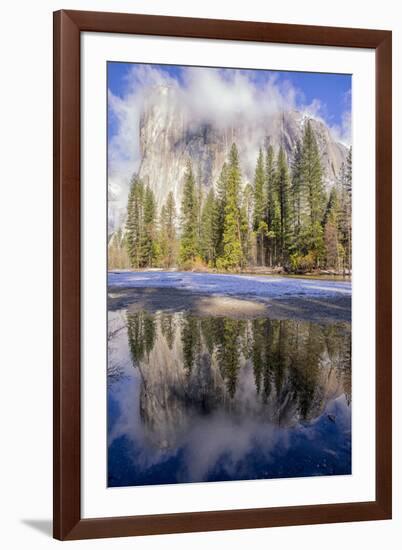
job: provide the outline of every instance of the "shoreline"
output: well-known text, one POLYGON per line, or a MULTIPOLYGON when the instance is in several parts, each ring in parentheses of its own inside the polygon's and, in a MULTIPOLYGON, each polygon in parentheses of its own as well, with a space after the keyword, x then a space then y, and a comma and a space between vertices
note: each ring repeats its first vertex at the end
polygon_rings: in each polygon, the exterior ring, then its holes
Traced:
POLYGON ((317 273, 307 273, 303 274, 293 273, 288 273, 281 271, 270 270, 260 271, 253 270, 249 271, 230 271, 206 270, 182 270, 178 268, 154 268, 134 269, 124 268, 116 269, 108 269, 108 273, 112 274, 127 273, 181 273, 214 275, 243 276, 270 277, 281 278, 315 280, 352 283, 352 275, 346 275, 344 276, 338 273, 331 274, 326 271, 324 271, 317 273))

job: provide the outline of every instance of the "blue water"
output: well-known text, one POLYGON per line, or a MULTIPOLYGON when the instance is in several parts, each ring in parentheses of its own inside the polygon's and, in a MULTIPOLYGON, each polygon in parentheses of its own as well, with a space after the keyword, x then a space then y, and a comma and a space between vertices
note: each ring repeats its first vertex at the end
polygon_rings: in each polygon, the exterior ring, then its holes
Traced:
MULTIPOLYGON (((151 456, 144 460, 143 442, 132 439, 127 435, 121 435, 112 441, 109 448, 109 470, 108 483, 110 487, 191 482, 219 481, 265 479, 351 474, 351 455, 350 414, 342 399, 326 410, 337 413, 337 424, 323 414, 313 426, 275 430, 276 441, 253 438, 243 453, 233 457, 233 447, 220 453, 211 460, 206 459, 202 469, 197 469, 200 475, 192 475, 192 466, 189 462, 194 461, 194 451, 184 444, 173 451, 155 455, 156 460, 153 465, 151 456)), ((111 395, 109 400, 110 428, 111 432, 120 416, 116 401, 111 395)))
POLYGON ((109 487, 194 482, 240 480, 351 474, 351 368, 350 359, 351 335, 349 323, 320 324, 293 320, 239 320, 226 318, 198 317, 188 313, 133 311, 129 308, 109 313, 108 410, 108 483, 109 487))

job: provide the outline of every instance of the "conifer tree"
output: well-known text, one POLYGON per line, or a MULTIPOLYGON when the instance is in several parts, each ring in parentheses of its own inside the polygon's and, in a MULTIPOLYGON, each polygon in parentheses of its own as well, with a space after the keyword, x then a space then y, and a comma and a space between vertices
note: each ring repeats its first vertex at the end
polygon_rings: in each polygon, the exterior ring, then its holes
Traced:
POLYGON ((202 183, 201 168, 199 168, 198 173, 195 189, 196 189, 196 203, 197 217, 196 222, 197 226, 196 231, 197 249, 197 253, 200 253, 199 246, 200 248, 202 225, 202 211, 204 200, 204 196, 202 187, 202 183))
POLYGON ((163 204, 160 212, 159 219, 158 230, 159 228, 158 235, 158 244, 160 256, 159 260, 163 267, 169 267, 167 259, 168 253, 168 241, 165 228, 166 226, 166 206, 167 205, 163 204))
POLYGON ((146 186, 144 195, 143 222, 144 227, 143 229, 141 243, 141 267, 153 267, 154 264, 157 257, 156 224, 156 206, 154 194, 150 187, 146 186))
POLYGON ((214 265, 216 259, 215 242, 215 237, 214 233, 215 229, 215 198, 213 188, 208 193, 202 210, 200 227, 201 225, 200 244, 200 248, 201 254, 206 263, 212 266, 214 265))
POLYGON ((268 227, 267 242, 268 243, 267 250, 268 264, 271 268, 276 261, 277 240, 279 235, 280 225, 280 218, 278 196, 276 186, 276 173, 274 151, 272 145, 269 145, 266 156, 266 168, 265 172, 266 180, 266 222, 268 227))
POLYGON ((176 257, 177 246, 176 223, 176 207, 173 194, 174 193, 170 192, 167 199, 166 204, 166 210, 165 229, 168 241, 168 263, 169 267, 173 265, 176 257))
POLYGON ((339 269, 340 255, 341 251, 338 239, 338 226, 339 204, 337 191, 335 185, 331 190, 324 218, 324 232, 325 254, 325 264, 328 269, 339 269))
POLYGON ((160 220, 160 233, 161 255, 162 262, 165 267, 171 267, 175 264, 177 253, 176 219, 176 208, 173 193, 169 192, 166 202, 161 209, 160 220))
POLYGON ((266 215, 266 205, 265 186, 266 182, 264 166, 264 157, 261 149, 260 148, 255 171, 254 182, 254 210, 253 229, 256 235, 257 247, 257 262, 260 266, 265 264, 265 257, 264 246, 268 228, 265 213, 266 215))
POLYGON ((241 204, 241 236, 243 251, 243 257, 245 264, 252 264, 256 255, 254 248, 253 229, 254 191, 252 184, 248 183, 243 190, 241 204))
POLYGON ((198 229, 197 223, 198 217, 198 207, 195 183, 191 162, 188 162, 185 176, 181 209, 182 218, 181 227, 180 258, 180 263, 185 264, 192 263, 196 258, 198 251, 198 241, 197 237, 198 229))
POLYGON ((302 147, 301 143, 298 139, 295 146, 291 168, 291 192, 292 199, 291 201, 292 205, 293 233, 294 243, 297 247, 301 231, 303 202, 302 189, 303 182, 302 171, 302 147))
POLYGON ((228 166, 225 162, 222 167, 221 172, 216 187, 215 208, 214 225, 215 247, 217 257, 221 257, 223 254, 223 243, 224 225, 226 201, 227 184, 228 174, 228 166))
POLYGON ((324 195, 321 161, 317 143, 310 121, 308 121, 305 130, 303 141, 301 168, 304 192, 306 194, 310 220, 311 225, 321 221, 323 213, 324 195))
POLYGON ((347 209, 347 238, 348 244, 347 248, 348 260, 348 268, 350 274, 352 267, 352 147, 350 147, 348 153, 346 164, 346 176, 345 181, 346 185, 347 205, 346 203, 347 209))
POLYGON ((143 218, 144 196, 144 186, 140 179, 136 176, 132 178, 129 195, 127 210, 126 231, 125 242, 129 259, 130 266, 134 268, 140 268, 142 261, 142 249, 143 227, 144 222, 143 218))
POLYGON ((276 177, 276 185, 278 197, 280 221, 279 236, 279 249, 282 266, 287 258, 290 234, 290 185, 288 169, 285 151, 281 145, 278 155, 276 177))
POLYGON ((346 161, 346 189, 349 196, 350 197, 351 197, 352 191, 352 147, 350 147, 348 151, 348 153, 346 161))
POLYGON ((344 250, 344 257, 343 268, 344 274, 348 269, 349 273, 352 267, 352 183, 352 151, 350 147, 346 161, 346 162, 341 165, 338 178, 340 189, 340 212, 339 216, 340 240, 344 250))
POLYGON ((307 218, 303 220, 303 235, 306 252, 312 254, 314 266, 318 268, 323 252, 323 233, 322 222, 325 199, 321 161, 317 143, 310 121, 308 121, 305 130, 303 138, 301 168, 303 192, 307 206, 307 218))
POLYGON ((223 255, 218 260, 217 266, 222 269, 237 269, 241 267, 243 258, 242 255, 241 230, 241 225, 239 201, 241 186, 241 175, 237 147, 233 142, 230 152, 226 191, 223 242, 223 255))
POLYGON ((196 182, 190 161, 185 172, 181 209, 180 235, 177 235, 176 214, 173 193, 169 193, 157 219, 157 208, 153 191, 136 176, 132 180, 128 199, 125 231, 115 232, 108 242, 109 266, 143 268, 159 265, 171 268, 178 260, 184 268, 193 267, 198 260, 204 261, 211 267, 227 270, 237 270, 254 263, 261 265, 280 266, 301 272, 324 266, 331 269, 343 268, 345 273, 351 269, 352 233, 351 220, 352 198, 352 153, 351 148, 338 176, 338 182, 328 196, 324 190, 323 171, 319 150, 312 123, 308 121, 305 126, 302 142, 296 142, 290 166, 284 148, 280 147, 276 159, 272 144, 267 147, 266 154, 259 150, 252 184, 242 185, 239 154, 235 143, 231 148, 228 160, 223 166, 214 191, 213 187, 204 197, 200 176, 196 182))

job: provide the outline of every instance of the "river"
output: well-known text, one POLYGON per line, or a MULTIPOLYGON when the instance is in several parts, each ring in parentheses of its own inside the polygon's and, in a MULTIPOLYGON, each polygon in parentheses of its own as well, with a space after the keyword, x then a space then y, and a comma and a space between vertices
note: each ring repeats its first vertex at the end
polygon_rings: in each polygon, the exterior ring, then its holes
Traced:
POLYGON ((167 272, 114 272, 109 274, 108 353, 108 485, 112 487, 154 484, 280 478, 325 475, 346 475, 351 473, 351 366, 350 283, 273 277, 167 272))

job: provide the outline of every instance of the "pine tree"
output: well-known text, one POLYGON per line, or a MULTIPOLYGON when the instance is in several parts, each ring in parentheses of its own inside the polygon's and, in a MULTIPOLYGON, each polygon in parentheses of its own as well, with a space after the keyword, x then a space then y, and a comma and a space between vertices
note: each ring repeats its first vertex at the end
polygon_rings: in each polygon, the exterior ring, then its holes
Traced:
POLYGON ((276 184, 279 206, 280 223, 279 236, 279 252, 282 266, 286 260, 288 250, 290 234, 290 185, 288 169, 285 151, 281 145, 278 155, 276 177, 276 184))
POLYGON ((324 196, 321 161, 317 143, 310 121, 308 121, 306 127, 303 139, 303 143, 301 168, 304 192, 306 193, 310 219, 311 224, 321 220, 323 212, 324 196))
POLYGON ((168 241, 165 228, 166 226, 166 208, 165 203, 161 208, 160 212, 158 228, 158 243, 160 255, 160 264, 164 267, 169 267, 167 259, 168 253, 168 241))
POLYGON ((265 186, 266 182, 264 166, 264 157, 261 149, 260 148, 255 171, 254 182, 254 210, 253 229, 256 235, 257 243, 257 262, 260 266, 265 264, 265 257, 264 246, 268 228, 265 213, 266 215, 266 205, 265 186))
POLYGON ((346 189, 349 196, 351 199, 352 191, 352 147, 350 147, 348 151, 348 153, 346 161, 346 189))
POLYGON ((200 248, 201 254, 205 262, 209 265, 213 266, 216 260, 215 239, 214 230, 215 232, 215 198, 213 188, 208 193, 202 210, 201 219, 200 248))
POLYGON ((204 199, 202 185, 202 178, 201 169, 199 166, 197 179, 196 184, 196 209, 197 213, 196 226, 197 254, 201 251, 199 249, 200 245, 202 226, 202 210, 204 199))
POLYGON ((162 207, 160 217, 160 237, 159 237, 161 252, 161 261, 164 267, 171 267, 175 264, 177 253, 176 217, 176 211, 174 197, 172 192, 169 192, 166 202, 162 207))
POLYGON ((181 209, 182 213, 180 253, 180 262, 185 265, 193 262, 197 256, 198 250, 198 241, 197 237, 198 229, 197 223, 198 217, 198 204, 197 200, 195 182, 191 164, 192 163, 188 162, 185 176, 181 209))
POLYGON ((143 220, 144 229, 143 227, 141 242, 141 258, 140 267, 152 267, 154 264, 157 257, 156 225, 156 206, 154 194, 150 187, 148 185, 145 189, 144 197, 143 220))
POLYGON ((310 121, 308 121, 305 130, 303 138, 301 167, 302 181, 302 192, 305 198, 307 209, 307 215, 303 221, 303 227, 302 227, 305 252, 312 255, 314 267, 319 267, 320 261, 324 250, 322 220, 325 201, 325 196, 323 184, 323 177, 320 156, 316 139, 310 121))
POLYGON ((351 148, 338 176, 338 182, 328 197, 324 191, 323 172, 319 150, 312 123, 308 121, 305 126, 302 142, 297 141, 289 164, 284 148, 280 147, 276 158, 271 144, 264 153, 260 148, 257 159, 253 184, 242 185, 239 156, 236 145, 232 145, 227 163, 223 165, 216 187, 203 196, 200 176, 196 182, 190 161, 185 172, 179 234, 177 236, 176 211, 173 194, 169 193, 158 218, 154 194, 135 175, 130 185, 125 232, 112 234, 108 244, 109 264, 111 268, 129 265, 134 268, 144 268, 160 265, 171 268, 178 260, 183 267, 193 267, 197 261, 204 261, 211 267, 227 270, 237 270, 254 263, 261 265, 280 266, 301 272, 324 266, 331 269, 339 269, 343 266, 344 272, 351 270, 352 236, 351 218, 352 200, 352 153, 351 148))
POLYGON ((302 171, 302 147, 301 142, 297 140, 294 150, 291 168, 291 184, 292 208, 293 230, 293 238, 295 244, 297 247, 301 231, 303 202, 302 191, 303 180, 302 171))
POLYGON ((230 151, 228 172, 227 177, 226 198, 224 222, 223 245, 223 255, 218 260, 217 266, 222 269, 237 269, 241 267, 243 258, 242 252, 241 233, 241 223, 239 201, 241 186, 241 177, 237 147, 233 144, 230 151))
POLYGON ((224 162, 216 187, 215 207, 214 224, 214 232, 216 256, 219 257, 223 256, 223 243, 224 225, 227 189, 228 171, 228 165, 224 162))
POLYGON ((255 242, 253 238, 253 225, 254 195, 254 190, 252 185, 248 183, 243 190, 241 204, 241 236, 244 262, 247 264, 253 263, 255 256, 255 242))
POLYGON ((167 238, 168 243, 167 260, 167 264, 169 268, 175 263, 177 252, 177 246, 176 223, 176 208, 173 193, 169 192, 165 208, 165 231, 167 238))
POLYGON ((127 210, 126 231, 125 243, 127 250, 130 266, 134 268, 140 268, 142 261, 142 248, 143 228, 144 222, 143 218, 144 198, 144 186, 140 179, 135 175, 132 180, 129 194, 127 210))
POLYGON ((348 270, 350 274, 352 266, 352 151, 350 147, 347 157, 346 162, 341 165, 338 178, 340 189, 340 219, 339 223, 340 229, 340 240, 344 250, 344 258, 343 267, 344 273, 348 270))
POLYGON ((347 249, 348 259, 348 264, 349 274, 351 273, 352 265, 352 147, 350 147, 348 153, 346 164, 346 177, 345 181, 346 185, 347 205, 347 219, 348 245, 347 249))
POLYGON ((339 270, 340 254, 341 251, 338 239, 338 226, 339 204, 337 191, 335 185, 331 190, 324 218, 324 232, 325 254, 325 263, 327 268, 339 270))
POLYGON ((268 228, 267 240, 268 244, 267 249, 268 264, 271 268, 276 261, 277 241, 280 229, 280 218, 279 205, 276 184, 276 173, 274 151, 272 145, 269 145, 266 156, 266 168, 265 172, 266 180, 266 215, 265 217, 268 228))

